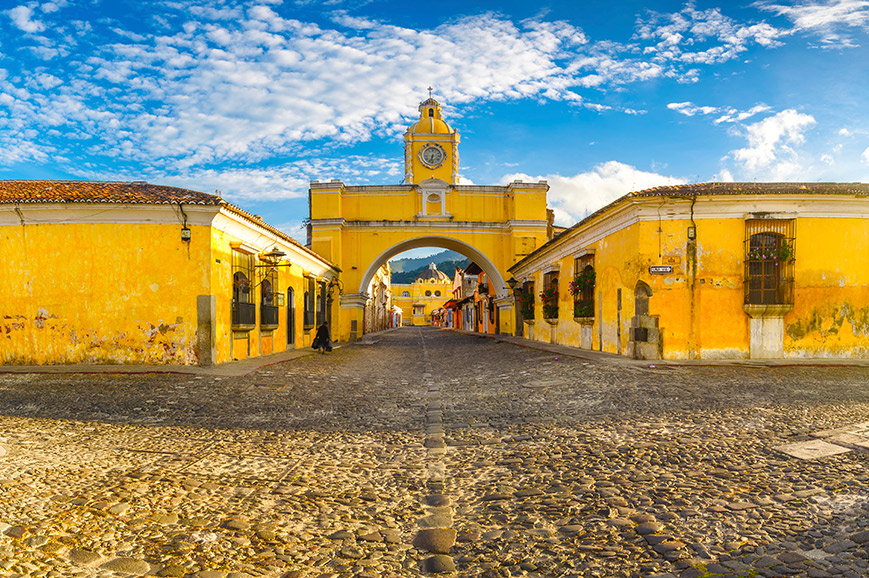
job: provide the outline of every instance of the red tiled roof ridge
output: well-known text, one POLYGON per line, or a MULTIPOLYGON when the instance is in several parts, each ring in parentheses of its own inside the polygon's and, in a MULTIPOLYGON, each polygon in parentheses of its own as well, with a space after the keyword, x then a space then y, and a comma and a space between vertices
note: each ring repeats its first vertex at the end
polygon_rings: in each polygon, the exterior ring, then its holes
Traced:
POLYGON ((719 194, 744 195, 763 194, 829 194, 869 196, 869 183, 855 182, 728 182, 693 183, 665 185, 628 193, 595 210, 582 219, 555 236, 510 267, 508 271, 525 262, 552 245, 557 240, 599 217, 632 198, 646 197, 684 196, 689 198, 698 193, 703 196, 719 194))
POLYGON ((76 203, 169 204, 176 203, 206 205, 219 205, 226 201, 219 196, 174 186, 153 184, 145 181, 99 181, 55 180, 16 180, 0 180, 0 204, 19 203, 76 203))
POLYGON ((782 181, 778 182, 715 182, 662 185, 630 193, 628 196, 657 196, 664 192, 679 194, 698 192, 706 194, 754 194, 773 193, 777 191, 784 193, 793 193, 801 191, 821 194, 850 192, 869 193, 869 184, 858 182, 819 182, 782 181))
POLYGON ((174 186, 153 184, 146 181, 93 181, 61 180, 0 180, 0 205, 16 203, 107 203, 130 204, 156 204, 160 205, 177 204, 212 206, 219 206, 267 230, 285 242, 293 245, 315 257, 334 269, 339 270, 337 266, 321 256, 292 237, 269 224, 262 217, 253 214, 225 200, 219 196, 174 186), (58 185, 71 185, 66 191, 54 189, 58 185), (50 190, 53 194, 42 194, 50 190))

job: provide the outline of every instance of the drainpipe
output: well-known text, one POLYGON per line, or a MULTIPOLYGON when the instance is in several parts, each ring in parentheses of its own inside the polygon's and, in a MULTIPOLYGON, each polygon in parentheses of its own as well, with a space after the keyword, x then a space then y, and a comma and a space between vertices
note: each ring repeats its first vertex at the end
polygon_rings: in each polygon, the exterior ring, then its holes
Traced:
POLYGON ((690 321, 689 338, 689 358, 694 359, 698 358, 697 345, 696 325, 697 289, 697 231, 696 224, 694 220, 694 206, 697 200, 696 191, 693 191, 690 209, 690 215, 691 227, 687 236, 687 270, 689 289, 689 317, 690 321), (693 230, 693 235, 689 233, 693 230))

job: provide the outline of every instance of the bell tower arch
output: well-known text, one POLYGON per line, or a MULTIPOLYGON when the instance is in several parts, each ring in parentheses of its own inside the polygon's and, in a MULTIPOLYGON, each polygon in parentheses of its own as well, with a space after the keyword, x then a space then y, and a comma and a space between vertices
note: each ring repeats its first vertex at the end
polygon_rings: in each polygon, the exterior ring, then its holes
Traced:
POLYGON ((416 184, 429 179, 438 179, 449 184, 457 184, 459 163, 458 146, 460 134, 443 120, 441 104, 431 97, 419 104, 420 117, 417 122, 407 129, 404 136, 405 160, 405 183, 416 184))
POLYGON ((341 269, 341 298, 334 301, 339 322, 333 326, 333 335, 342 341, 361 336, 369 282, 384 260, 406 249, 427 246, 450 248, 470 257, 486 271, 497 297, 495 303, 501 310, 499 332, 510 333, 515 331, 514 303, 506 287, 507 269, 547 241, 548 221, 546 197, 549 187, 546 182, 528 183, 516 181, 504 186, 462 185, 458 183, 458 152, 459 134, 442 117, 442 106, 431 97, 419 104, 419 118, 404 134, 405 182, 399 185, 353 186, 337 180, 311 182, 309 192, 309 247, 341 269))

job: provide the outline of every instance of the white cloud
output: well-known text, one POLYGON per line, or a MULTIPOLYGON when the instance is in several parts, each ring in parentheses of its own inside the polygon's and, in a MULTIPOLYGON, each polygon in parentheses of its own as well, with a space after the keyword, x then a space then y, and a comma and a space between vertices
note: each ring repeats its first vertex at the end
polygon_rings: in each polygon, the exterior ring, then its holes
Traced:
POLYGON ((766 0, 756 4, 762 9, 774 12, 779 15, 783 15, 793 22, 796 31, 808 31, 816 33, 820 36, 825 47, 853 47, 858 46, 849 35, 840 34, 840 29, 858 28, 864 31, 869 30, 869 3, 865 0, 805 0, 798 2, 778 3, 766 0))
POLYGON ((716 124, 725 123, 740 122, 758 114, 770 110, 769 106, 763 105, 757 105, 746 111, 740 111, 731 107, 698 106, 690 102, 681 102, 677 103, 668 103, 667 108, 675 111, 687 116, 721 114, 714 122, 716 124))
POLYGON ((693 116, 699 114, 706 115, 718 112, 720 110, 718 107, 704 106, 697 106, 690 102, 682 102, 678 103, 668 103, 667 108, 675 111, 687 116, 693 116))
POLYGON ((735 59, 752 44, 769 47, 782 45, 778 38, 783 35, 781 31, 765 23, 748 24, 739 22, 722 14, 720 9, 697 10, 691 1, 679 13, 665 14, 651 13, 647 20, 639 24, 636 37, 641 40, 656 42, 644 48, 644 52, 652 56, 653 61, 660 62, 676 61, 687 64, 713 64, 735 59))
POLYGON ((517 180, 532 182, 547 180, 550 186, 548 202, 555 212, 557 225, 570 226, 584 217, 627 193, 658 186, 684 184, 686 180, 644 171, 617 161, 610 161, 601 164, 589 171, 572 176, 563 176, 558 174, 534 177, 523 174, 510 174, 500 180, 504 184, 517 180))
POLYGON ((46 27, 41 21, 32 19, 34 10, 32 5, 21 5, 6 11, 15 26, 24 32, 31 33, 36 33, 44 31, 46 27))
POLYGON ((867 147, 863 152, 861 156, 862 160, 866 163, 869 164, 869 147, 867 147))
POLYGON ((307 226, 305 222, 301 220, 293 220, 277 223, 268 223, 270 224, 279 230, 303 244, 307 244, 307 226))
POLYGON ((714 176, 713 181, 720 182, 734 182, 734 178, 732 173, 726 168, 721 170, 718 174, 714 176))
MULTIPOLYGON (((77 114, 66 119, 67 133, 83 133, 93 137, 90 152, 122 161, 171 166, 182 172, 226 162, 256 163, 271 158, 297 155, 313 142, 354 143, 376 136, 397 137, 416 115, 414 103, 430 84, 436 87, 436 96, 453 107, 480 102, 530 99, 567 101, 600 112, 616 110, 623 114, 642 114, 642 110, 588 102, 579 93, 589 86, 599 90, 659 78, 696 82, 700 58, 687 56, 686 47, 699 45, 718 54, 705 62, 722 62, 750 43, 770 45, 755 25, 741 25, 715 11, 683 10, 680 14, 655 17, 679 23, 671 34, 641 24, 640 43, 654 42, 649 56, 640 55, 640 46, 590 40, 582 30, 566 22, 536 18, 518 22, 490 13, 450 20, 432 29, 413 29, 336 13, 334 28, 284 18, 264 3, 238 6, 226 2, 167 1, 159 33, 130 32, 114 20, 56 22, 51 32, 71 26, 102 44, 85 62, 75 61, 56 89, 39 95, 25 121, 38 128, 56 116, 57 101, 76 102, 77 114), (655 46, 662 40, 681 49, 666 55, 655 46)), ((45 40, 23 47, 62 66, 71 51, 63 42, 45 40)), ((37 3, 12 9, 21 24, 35 30, 44 24, 32 20, 37 3)), ((43 14, 52 14, 67 1, 56 0, 42 5, 43 14)), ((452 109, 449 117, 458 121, 460 110, 452 109)))
POLYGON ((794 162, 795 152, 792 146, 803 143, 805 139, 804 132, 816 122, 811 115, 800 113, 792 109, 788 109, 756 123, 747 126, 745 135, 748 140, 748 147, 731 151, 733 158, 740 162, 747 171, 754 172, 764 168, 771 175, 778 178, 798 171, 800 167, 794 162))
POLYGON ((847 128, 841 128, 837 133, 841 136, 849 136, 853 133, 847 128))

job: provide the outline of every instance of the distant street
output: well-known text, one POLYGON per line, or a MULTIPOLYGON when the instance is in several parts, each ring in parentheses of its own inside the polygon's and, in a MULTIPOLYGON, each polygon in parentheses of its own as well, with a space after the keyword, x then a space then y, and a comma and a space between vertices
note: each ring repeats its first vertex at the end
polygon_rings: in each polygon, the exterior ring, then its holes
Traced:
POLYGON ((865 577, 869 568, 869 367, 701 367, 651 368, 611 361, 589 361, 443 330, 406 328, 378 335, 372 344, 358 344, 264 368, 242 379, 163 374, 0 375, 0 575, 53 577, 146 575, 207 578, 281 577, 294 578, 421 576, 436 573, 464 577, 668 577, 732 576, 865 577), (776 449, 804 441, 806 450, 836 454, 804 460, 776 449))

